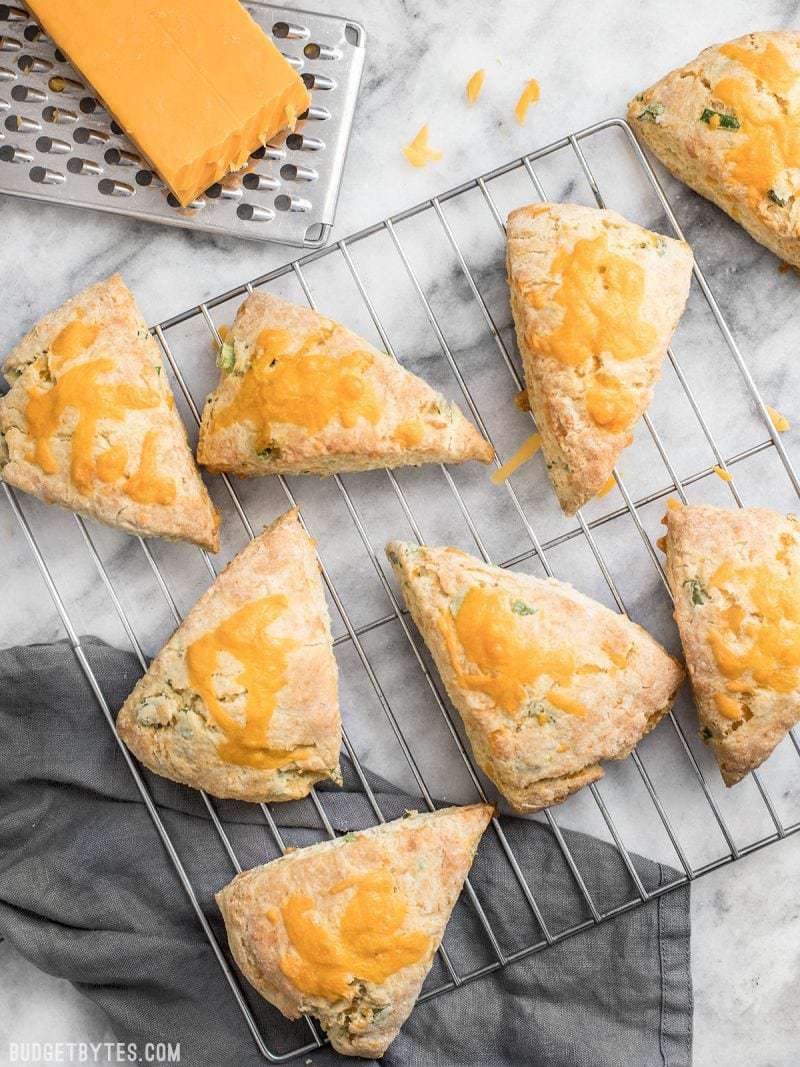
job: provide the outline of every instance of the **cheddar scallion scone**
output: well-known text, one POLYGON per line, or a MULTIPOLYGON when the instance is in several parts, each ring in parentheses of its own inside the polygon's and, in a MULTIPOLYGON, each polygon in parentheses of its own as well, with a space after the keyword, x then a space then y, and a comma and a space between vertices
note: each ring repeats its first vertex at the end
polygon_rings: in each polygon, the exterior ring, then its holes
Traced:
POLYGON ((672 501, 666 516, 667 574, 675 602, 675 615, 696 700, 703 739, 712 747, 726 785, 731 786, 761 764, 800 718, 800 521, 761 508, 731 510, 708 506, 682 506, 672 501))
POLYGON ((265 293, 252 293, 241 306, 219 354, 221 377, 217 390, 208 397, 204 408, 197 455, 198 461, 211 469, 247 476, 280 473, 326 474, 436 462, 491 461, 494 450, 453 404, 387 355, 342 326, 316 312, 265 293))
POLYGON ((471 865, 478 843, 493 813, 489 805, 475 805, 423 814, 410 813, 405 818, 295 851, 281 858, 241 874, 216 896, 225 921, 230 947, 238 966, 258 992, 292 1020, 305 1012, 318 1017, 334 1048, 343 1054, 367 1057, 381 1057, 409 1016, 471 865))
POLYGON ((610 211, 569 204, 544 204, 519 208, 508 216, 507 268, 513 314, 531 410, 534 415, 548 472, 565 515, 572 515, 605 486, 620 452, 632 442, 632 428, 649 404, 665 353, 686 303, 694 260, 688 245, 641 228, 610 211))
POLYGON ((152 663, 119 712, 117 727, 123 740, 140 761, 157 774, 222 797, 257 802, 289 800, 305 796, 317 780, 328 778, 340 783, 339 758, 341 731, 337 689, 337 669, 332 649, 329 619, 313 544, 293 509, 270 525, 237 556, 202 597, 152 663))
POLYGON ((800 40, 798 31, 753 33, 721 45, 710 46, 684 67, 674 70, 630 102, 628 117, 637 135, 674 175, 724 210, 757 240, 789 263, 800 265, 800 40))
POLYGON ((528 813, 557 802, 603 775, 600 760, 624 758, 670 708, 684 671, 645 630, 555 579, 543 580, 485 564, 454 548, 433 548, 393 542, 386 549, 414 622, 426 642, 452 702, 460 714, 479 765, 516 810, 528 813))
POLYGON ((0 400, 0 478, 43 500, 85 514, 132 533, 194 542, 214 552, 219 548, 219 518, 197 470, 168 383, 158 348, 123 280, 116 275, 81 292, 41 320, 10 353, 2 370, 11 388, 0 400))

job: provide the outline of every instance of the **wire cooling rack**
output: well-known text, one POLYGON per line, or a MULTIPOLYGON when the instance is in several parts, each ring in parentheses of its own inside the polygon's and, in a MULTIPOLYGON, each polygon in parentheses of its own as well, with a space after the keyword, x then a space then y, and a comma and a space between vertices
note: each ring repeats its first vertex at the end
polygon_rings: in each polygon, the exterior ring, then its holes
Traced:
MULTIPOLYGON (((133 648, 142 668, 223 564, 268 520, 296 502, 318 546, 340 668, 345 748, 376 823, 385 819, 364 769, 369 766, 424 800, 462 802, 496 796, 471 759, 459 722, 403 607, 381 549, 390 536, 457 545, 501 566, 561 577, 644 625, 678 653, 667 584, 656 545, 666 498, 790 509, 800 491, 797 474, 702 271, 696 266, 690 299, 651 406, 615 473, 616 489, 569 520, 561 515, 540 460, 533 460, 498 488, 477 465, 372 472, 330 478, 210 479, 211 491, 224 514, 221 558, 180 546, 131 538, 2 488, 9 506, 103 714, 113 731, 113 714, 81 643, 81 632, 106 627, 106 636, 133 648), (714 466, 730 472, 729 482, 716 477, 714 466)), ((624 120, 611 119, 578 132, 155 326, 185 419, 195 433, 202 401, 216 378, 213 355, 218 325, 230 322, 241 297, 262 286, 318 308, 375 340, 462 405, 493 443, 500 463, 532 430, 529 417, 512 403, 523 382, 513 336, 503 264, 505 212, 536 197, 613 205, 635 220, 682 237, 678 221, 657 178, 624 120)), ((684 692, 675 709, 626 761, 608 765, 606 778, 536 817, 549 830, 570 875, 575 899, 552 916, 509 843, 522 824, 494 819, 478 853, 507 868, 526 920, 515 923, 515 943, 490 920, 491 905, 467 882, 461 904, 472 916, 477 937, 468 950, 448 933, 420 999, 427 1000, 531 955, 799 830, 798 741, 791 735, 764 766, 731 791, 725 791, 709 753, 698 740, 695 712, 684 692), (609 843, 628 890, 612 898, 576 859, 564 829, 584 831, 609 843), (673 875, 656 880, 641 854, 668 864, 673 875)), ((141 770, 119 745, 173 867, 262 1055, 274 1063, 305 1054, 322 1044, 312 1020, 290 1024, 241 985, 202 908, 178 845, 170 837, 141 770)), ((241 806, 200 796, 234 873, 242 868, 227 823, 241 806)), ((264 861, 291 847, 292 831, 278 828, 270 806, 259 805, 265 828, 264 861)), ((321 838, 335 836, 322 790, 309 797, 321 838)), ((20 567, 16 580, 29 585, 32 575, 20 567)))

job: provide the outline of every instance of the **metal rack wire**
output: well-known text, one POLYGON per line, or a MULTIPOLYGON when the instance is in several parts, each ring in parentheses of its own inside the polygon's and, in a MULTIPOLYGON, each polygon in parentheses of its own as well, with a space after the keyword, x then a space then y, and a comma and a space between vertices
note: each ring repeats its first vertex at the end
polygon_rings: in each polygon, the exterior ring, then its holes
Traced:
MULTIPOLYGON (((495 816, 486 842, 511 869, 521 903, 535 922, 537 935, 522 945, 503 945, 477 892, 468 880, 464 893, 486 944, 487 962, 461 970, 444 944, 440 950, 440 965, 420 999, 432 998, 531 955, 800 829, 800 818, 787 819, 765 772, 753 772, 752 783, 762 813, 742 831, 705 755, 697 750, 691 724, 673 711, 655 734, 671 734, 671 757, 680 761, 693 790, 692 816, 700 835, 719 838, 723 851, 699 863, 686 834, 681 797, 677 802, 647 741, 626 762, 630 774, 615 788, 592 784, 575 807, 543 812, 543 818, 572 876, 584 917, 555 930, 518 861, 503 823, 495 816), (612 903, 598 899, 571 848, 562 821, 583 827, 589 823, 586 804, 627 872, 631 894, 612 903), (647 886, 620 822, 620 796, 633 782, 650 808, 636 817, 650 819, 678 869, 664 884, 647 886)), ((463 285, 483 327, 482 352, 488 335, 514 390, 523 386, 507 322, 500 322, 480 266, 472 265, 452 213, 464 197, 476 197, 501 237, 504 229, 498 194, 503 179, 523 177, 540 200, 548 199, 537 164, 559 157, 575 167, 597 205, 606 205, 586 147, 609 134, 621 138, 625 152, 675 237, 683 235, 663 188, 624 121, 611 118, 567 137, 170 319, 154 328, 182 402, 197 425, 199 392, 188 381, 193 365, 176 354, 181 331, 202 323, 207 339, 220 340, 212 312, 257 287, 291 282, 313 308, 317 306, 316 287, 309 276, 318 262, 330 276, 336 265, 349 280, 365 313, 389 355, 397 356, 363 261, 371 250, 384 274, 389 248, 439 350, 438 373, 445 372, 458 398, 503 459, 466 364, 474 363, 449 340, 449 330, 414 262, 404 225, 418 219, 435 226, 456 266, 446 283, 463 285)), ((695 266, 695 284, 726 346, 767 435, 728 455, 673 348, 667 359, 710 459, 682 475, 650 413, 643 417, 644 430, 665 473, 663 483, 637 495, 618 469, 613 473, 622 504, 613 508, 597 502, 546 538, 537 533, 527 492, 528 468, 497 489, 524 545, 495 558, 474 504, 477 482, 487 483, 481 472, 466 476, 443 467, 438 472, 474 552, 502 566, 537 565, 544 574, 572 578, 553 557, 582 544, 613 606, 634 616, 600 539, 605 529, 631 529, 662 592, 670 593, 649 529, 649 509, 673 493, 687 503, 687 491, 720 467, 731 475, 726 491, 737 507, 745 502, 737 475, 765 454, 776 455, 794 493, 800 496, 800 482, 740 351, 700 268, 695 266)), ((491 787, 474 764, 459 723, 411 627, 392 580, 379 559, 373 512, 354 480, 336 475, 332 479, 338 505, 352 524, 351 532, 375 578, 375 589, 390 610, 362 620, 335 578, 339 560, 326 561, 328 541, 303 505, 304 519, 318 541, 323 578, 339 627, 334 646, 349 653, 348 667, 364 678, 417 791, 431 811, 443 788, 425 769, 403 707, 367 645, 377 634, 391 632, 393 655, 407 659, 437 716, 473 798, 495 799, 491 787)), ((261 1053, 272 1062, 286 1061, 319 1047, 323 1040, 309 1018, 310 1039, 295 1027, 285 1052, 271 1047, 204 913, 194 886, 138 767, 117 736, 117 742, 175 871, 261 1053)), ((113 713, 94 674, 65 597, 18 494, 4 483, 5 496, 44 581, 78 661, 113 732, 113 713)), ((143 645, 101 550, 92 522, 73 516, 92 567, 143 671, 147 662, 143 645)), ((378 473, 414 539, 424 542, 423 523, 410 498, 418 494, 401 473, 378 473)), ((233 522, 251 539, 259 523, 227 475, 213 484, 233 522)), ((344 746, 376 822, 386 819, 359 756, 364 738, 351 736, 346 705, 344 746)), ((150 545, 139 538, 142 559, 175 625, 182 621, 178 603, 150 545)), ((234 872, 242 869, 217 803, 200 794, 234 872)), ((310 797, 323 836, 336 836, 321 791, 310 797)), ((279 854, 288 846, 268 805, 259 807, 279 854)), ((285 505, 295 505, 298 480, 276 479, 285 505)), ((217 577, 213 559, 200 549, 208 580, 217 577)), ((800 755, 800 743, 791 735, 792 759, 800 755)), ((379 486, 370 474, 369 492, 379 486)))

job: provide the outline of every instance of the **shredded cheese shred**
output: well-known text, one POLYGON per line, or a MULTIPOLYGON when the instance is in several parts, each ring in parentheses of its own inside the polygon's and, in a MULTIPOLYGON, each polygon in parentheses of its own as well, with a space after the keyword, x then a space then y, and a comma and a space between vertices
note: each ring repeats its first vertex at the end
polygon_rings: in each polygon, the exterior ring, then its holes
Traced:
POLYGON ((773 407, 766 405, 766 408, 775 430, 780 433, 787 431, 791 428, 791 425, 784 415, 783 415, 773 407))
POLYGON ((443 154, 440 150, 433 149, 428 144, 429 131, 428 125, 424 123, 410 144, 402 148, 403 154, 408 162, 415 167, 425 167, 427 163, 441 159, 443 154))
POLYGON ((541 447, 541 437, 539 433, 535 433, 524 442, 517 452, 491 475, 491 481, 496 485, 503 483, 521 466, 535 455, 541 447))
POLYGON ((717 465, 712 468, 714 472, 721 480, 728 482, 732 481, 733 475, 727 470, 717 465))
POLYGON ((466 87, 466 97, 469 105, 473 105, 478 99, 482 91, 485 79, 486 73, 485 69, 479 69, 473 73, 467 82, 466 87))
POLYGON ((519 98, 515 108, 515 113, 517 120, 520 125, 524 125, 529 107, 540 99, 540 87, 537 79, 530 79, 526 84, 519 98))

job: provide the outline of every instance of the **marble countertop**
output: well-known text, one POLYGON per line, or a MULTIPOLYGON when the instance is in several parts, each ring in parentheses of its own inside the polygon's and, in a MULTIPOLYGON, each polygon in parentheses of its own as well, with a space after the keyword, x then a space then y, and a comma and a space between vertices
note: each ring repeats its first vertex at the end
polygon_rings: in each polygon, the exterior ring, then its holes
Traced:
MULTIPOLYGON (((334 233, 338 238, 600 119, 623 114, 628 97, 709 44, 755 29, 800 27, 796 5, 786 0, 756 3, 734 0, 699 5, 686 0, 640 4, 496 0, 491 6, 474 0, 314 0, 317 10, 344 13, 363 23, 368 33, 367 60, 334 233), (431 144, 443 150, 444 160, 419 171, 406 166, 398 151, 428 121, 431 144), (523 82, 536 76, 543 94, 522 128, 512 112, 523 82), (462 105, 465 80, 478 66, 488 69, 481 104, 471 110, 462 105)), ((800 860, 799 836, 701 878, 692 889, 692 967, 695 986, 695 1063, 700 1067, 719 1062, 729 1067, 788 1067, 798 1061, 797 987, 800 976, 800 919, 795 876, 800 860)), ((121 270, 151 323, 295 258, 293 249, 221 239, 117 218, 0 197, 0 227, 4 253, 0 260, 0 353, 41 315, 84 285, 121 270)), ((714 209, 669 181, 667 187, 764 396, 800 423, 800 383, 794 327, 800 308, 800 292, 795 274, 779 275, 776 262, 714 209)), ((8 1040, 34 1040, 45 1022, 49 1040, 108 1039, 104 1017, 67 984, 34 971, 5 944, 0 944, 0 1050, 8 1040)), ((62 636, 50 609, 42 610, 41 590, 13 577, 30 564, 7 507, 0 503, 0 538, 11 545, 9 570, 15 610, 14 634, 0 631, 0 646, 16 640, 48 640, 62 636)), ((83 618, 92 620, 100 593, 88 587, 80 591, 83 618)), ((790 508, 793 497, 776 484, 770 502, 790 508)), ((159 620, 150 636, 154 646, 169 633, 170 620, 159 620)), ((795 785, 778 778, 781 797, 795 798, 795 785)), ((794 461, 800 460, 792 432, 783 438, 794 461)), ((742 478, 757 495, 759 472, 742 478)))

